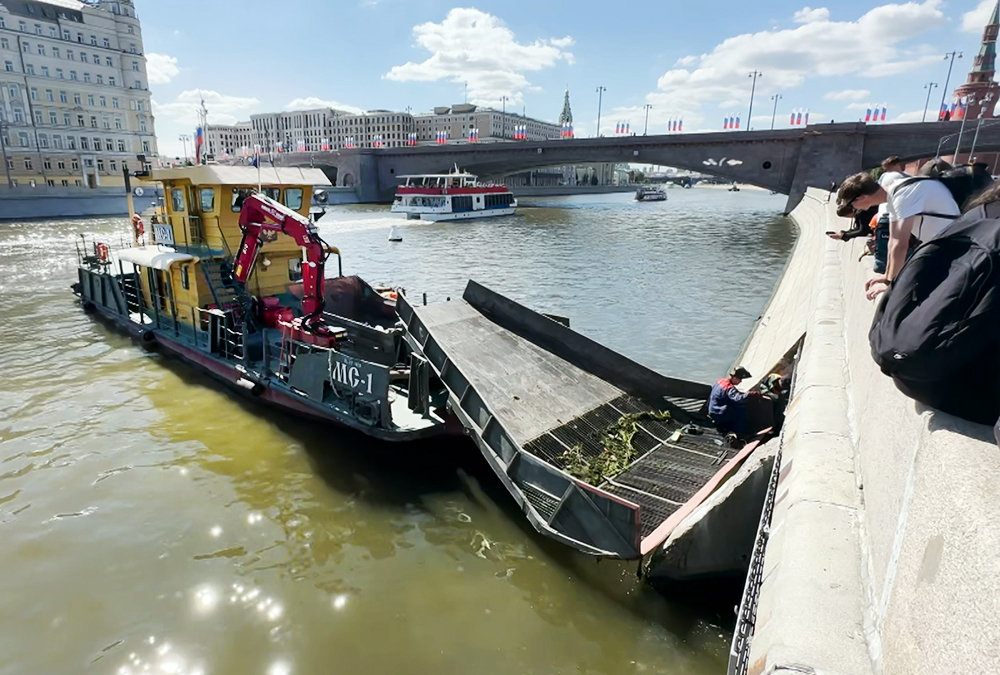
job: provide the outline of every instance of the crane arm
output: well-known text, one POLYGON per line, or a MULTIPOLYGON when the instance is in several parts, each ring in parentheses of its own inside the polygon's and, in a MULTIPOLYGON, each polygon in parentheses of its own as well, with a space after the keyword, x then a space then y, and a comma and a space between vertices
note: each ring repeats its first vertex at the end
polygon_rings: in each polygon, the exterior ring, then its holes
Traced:
POLYGON ((308 331, 322 324, 322 313, 325 305, 324 290, 325 244, 318 234, 314 225, 305 217, 285 206, 261 194, 253 193, 245 198, 241 206, 239 224, 244 234, 236 257, 233 275, 238 282, 245 284, 252 272, 262 243, 262 233, 266 231, 281 232, 291 237, 303 250, 302 272, 303 276, 303 291, 302 308, 305 315, 302 323, 308 331))

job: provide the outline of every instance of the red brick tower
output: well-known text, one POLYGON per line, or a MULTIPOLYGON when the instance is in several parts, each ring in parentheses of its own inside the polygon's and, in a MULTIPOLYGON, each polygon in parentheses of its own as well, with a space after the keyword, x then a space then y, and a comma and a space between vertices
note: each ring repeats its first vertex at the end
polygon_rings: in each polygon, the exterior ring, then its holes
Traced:
MULTIPOLYGON (((994 111, 1000 100, 1000 85, 994 81, 996 61, 996 44, 1000 27, 1000 2, 998 2, 985 29, 982 44, 966 82, 954 91, 954 100, 958 101, 963 97, 968 97, 965 115, 968 120, 977 120, 984 107, 983 118, 996 118, 994 111), (987 95, 991 95, 990 101, 985 103, 987 95)), ((952 115, 953 120, 962 119, 956 108, 956 114, 952 115)))

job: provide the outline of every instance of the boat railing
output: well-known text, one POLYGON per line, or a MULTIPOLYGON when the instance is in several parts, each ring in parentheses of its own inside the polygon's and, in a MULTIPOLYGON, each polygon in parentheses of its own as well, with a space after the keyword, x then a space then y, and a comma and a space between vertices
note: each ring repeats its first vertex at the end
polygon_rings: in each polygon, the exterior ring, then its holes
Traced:
POLYGON ((194 342, 196 348, 219 356, 227 360, 242 361, 244 353, 244 337, 242 325, 238 325, 230 311, 226 311, 215 308, 209 309, 195 306, 191 311, 194 342))

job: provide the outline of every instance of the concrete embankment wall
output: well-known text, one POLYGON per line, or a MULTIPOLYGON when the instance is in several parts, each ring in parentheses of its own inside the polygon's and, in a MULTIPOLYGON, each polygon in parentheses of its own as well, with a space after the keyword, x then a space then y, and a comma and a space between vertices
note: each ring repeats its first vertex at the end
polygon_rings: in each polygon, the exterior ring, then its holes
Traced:
POLYGON ((849 222, 837 218, 828 193, 812 189, 792 215, 802 232, 784 276, 744 350, 742 361, 757 376, 805 334, 794 393, 781 441, 781 470, 750 657, 750 673, 910 674, 919 673, 1000 673, 1000 454, 988 429, 930 409, 902 396, 871 360, 867 336, 875 306, 864 298, 863 283, 871 274, 871 257, 858 262, 864 241, 845 244, 828 239, 823 232, 849 228, 849 222))

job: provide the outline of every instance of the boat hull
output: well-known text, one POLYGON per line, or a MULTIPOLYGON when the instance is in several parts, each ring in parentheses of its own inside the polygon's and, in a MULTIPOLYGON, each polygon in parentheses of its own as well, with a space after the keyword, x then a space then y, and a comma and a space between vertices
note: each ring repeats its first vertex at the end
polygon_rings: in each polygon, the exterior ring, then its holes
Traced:
POLYGON ((165 331, 145 327, 124 318, 121 314, 85 298, 77 293, 85 310, 115 328, 121 330, 139 341, 143 348, 177 359, 220 382, 232 391, 248 399, 256 401, 267 407, 278 409, 301 417, 353 430, 382 441, 397 443, 413 441, 436 437, 464 435, 464 430, 457 421, 418 429, 387 429, 368 425, 278 387, 265 386, 248 389, 238 384, 244 377, 235 364, 215 357, 171 338, 165 331))
POLYGON ((407 219, 418 219, 433 222, 459 220, 468 220, 512 215, 516 212, 516 207, 510 207, 508 208, 499 208, 486 210, 449 213, 416 213, 400 210, 393 210, 394 213, 402 213, 406 214, 407 219))

